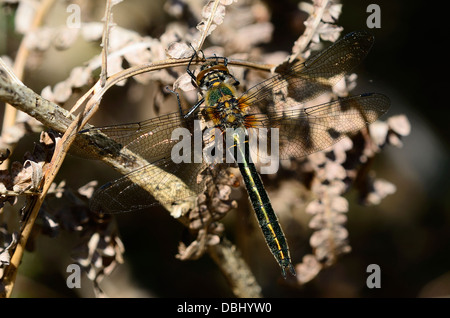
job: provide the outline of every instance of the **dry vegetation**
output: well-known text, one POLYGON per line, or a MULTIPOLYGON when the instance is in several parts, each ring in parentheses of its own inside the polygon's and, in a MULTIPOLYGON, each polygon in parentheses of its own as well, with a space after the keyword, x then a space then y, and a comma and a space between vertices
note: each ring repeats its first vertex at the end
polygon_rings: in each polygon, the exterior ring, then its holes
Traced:
MULTIPOLYGON (((75 168, 80 171, 80 179, 87 184, 75 191, 71 180, 55 183, 55 178, 69 151, 85 156, 100 159, 121 173, 127 172, 127 167, 119 156, 104 156, 89 137, 77 134, 96 113, 107 117, 116 104, 106 95, 118 85, 124 86, 120 93, 120 102, 123 105, 137 105, 140 101, 144 109, 140 115, 149 117, 168 112, 168 105, 176 107, 175 96, 165 90, 166 85, 178 90, 188 106, 198 98, 185 67, 193 53, 192 48, 203 51, 206 56, 216 55, 229 57, 233 73, 241 82, 242 92, 267 76, 272 68, 286 60, 306 59, 310 54, 323 48, 323 41, 336 41, 342 34, 338 23, 342 5, 333 1, 315 0, 312 4, 301 3, 305 18, 303 30, 289 52, 263 49, 264 45, 271 46, 273 27, 269 8, 261 0, 165 1, 162 9, 158 8, 167 18, 163 22, 158 21, 158 37, 152 37, 112 22, 114 17, 134 14, 126 11, 126 2, 107 1, 102 22, 95 14, 101 4, 94 1, 79 1, 64 2, 64 6, 75 4, 80 9, 82 23, 76 28, 68 27, 67 22, 54 18, 53 9, 62 14, 61 8, 54 8, 56 1, 43 0, 32 8, 25 2, 8 1, 11 13, 15 15, 15 32, 22 34, 16 56, 2 56, 0 69, 0 100, 9 104, 5 109, 0 141, 4 170, 0 171, 0 193, 3 210, 0 211, 0 293, 10 297, 25 249, 40 235, 56 236, 61 231, 79 232, 78 243, 72 254, 74 261, 84 268, 98 295, 104 295, 98 283, 122 261, 125 249, 112 216, 99 216, 88 210, 88 201, 97 185, 96 182, 88 182, 88 174, 81 178, 84 167, 75 168), (38 95, 21 82, 24 73, 33 74, 48 55, 62 55, 66 65, 72 65, 65 79, 41 84, 46 85, 38 95), (33 132, 42 132, 34 147, 21 156, 24 159, 12 162, 7 158, 21 139, 33 132), (91 56, 76 65, 70 59, 79 60, 72 54, 64 54, 81 45, 91 56), (105 100, 113 105, 102 112, 105 100), (59 203, 51 207, 45 203, 48 200, 59 203)), ((289 279, 289 285, 302 285, 320 275, 321 270, 338 262, 340 256, 351 251, 346 222, 350 202, 344 196, 352 187, 358 191, 361 204, 377 206, 383 198, 395 192, 395 185, 377 177, 371 167, 375 157, 386 145, 401 146, 401 138, 409 134, 409 121, 403 115, 382 119, 352 138, 346 138, 328 150, 283 164, 280 173, 275 176, 266 176, 264 180, 277 213, 289 237, 306 239, 291 232, 297 231, 306 223, 310 230, 309 251, 301 261, 294 250, 297 276, 289 279)), ((182 260, 197 259, 207 252, 226 277, 235 296, 257 297, 261 295, 261 288, 235 245, 225 238, 225 228, 221 220, 231 209, 246 207, 241 199, 239 205, 232 193, 239 191, 234 186, 238 179, 231 169, 216 174, 216 185, 199 197, 198 205, 186 211, 168 211, 189 229, 194 239, 189 244, 180 243, 177 258, 182 260)), ((322 97, 321 102, 347 95, 356 85, 356 75, 351 75, 322 97)))

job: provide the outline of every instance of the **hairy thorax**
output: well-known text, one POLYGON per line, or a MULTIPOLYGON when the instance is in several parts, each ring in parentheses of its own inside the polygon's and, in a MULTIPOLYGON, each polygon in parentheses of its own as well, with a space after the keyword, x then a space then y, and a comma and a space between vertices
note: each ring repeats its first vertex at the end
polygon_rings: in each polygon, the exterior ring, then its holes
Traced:
POLYGON ((245 119, 245 112, 235 95, 235 90, 231 85, 218 81, 211 85, 205 96, 205 112, 209 119, 213 121, 215 126, 216 126, 223 130, 227 128, 235 128, 244 127, 245 119))

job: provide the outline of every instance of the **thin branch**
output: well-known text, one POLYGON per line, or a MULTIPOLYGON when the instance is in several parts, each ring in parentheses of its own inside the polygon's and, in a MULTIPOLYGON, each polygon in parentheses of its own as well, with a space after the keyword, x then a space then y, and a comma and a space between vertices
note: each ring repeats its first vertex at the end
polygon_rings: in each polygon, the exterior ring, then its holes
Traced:
POLYGON ((208 19, 203 33, 202 34, 200 41, 196 49, 196 51, 202 50, 201 49, 206 38, 208 36, 209 30, 210 29, 214 18, 218 7, 220 3, 220 0, 213 0, 215 1, 210 15, 208 19))
POLYGON ((229 241, 223 238, 220 243, 209 247, 208 250, 209 254, 216 264, 220 269, 228 281, 236 297, 251 298, 258 298, 262 297, 261 288, 256 281, 250 269, 243 259, 236 247, 229 241))
MULTIPOLYGON (((107 65, 109 42, 110 21, 112 18, 112 14, 111 10, 113 5, 111 0, 107 0, 104 18, 103 17, 104 24, 102 36, 102 41, 101 45, 102 49, 101 54, 102 60, 100 78, 99 82, 95 85, 76 102, 74 106, 69 113, 70 114, 74 113, 86 100, 90 96, 100 87, 104 87, 108 76, 107 71, 107 65)), ((95 112, 95 111, 84 121, 87 122, 90 118, 95 112)), ((96 100, 95 105, 100 103, 99 99, 97 104, 96 100)))
POLYGON ((0 69, 5 72, 6 75, 10 78, 13 83, 20 85, 24 85, 23 83, 17 76, 14 72, 4 61, 0 56, 0 69))
POLYGON ((42 204, 51 185, 60 167, 75 136, 74 132, 79 123, 80 114, 70 125, 60 141, 56 145, 53 156, 45 175, 41 182, 41 186, 42 190, 40 194, 32 199, 30 207, 31 211, 27 218, 20 234, 20 239, 11 258, 11 262, 5 269, 5 273, 3 278, 5 282, 6 297, 10 297, 14 286, 15 278, 17 274, 17 270, 20 264, 25 248, 27 242, 42 204))
POLYGON ((298 56, 300 54, 305 51, 306 48, 310 42, 316 32, 316 30, 320 23, 322 19, 324 13, 329 3, 329 0, 322 0, 319 6, 315 8, 310 19, 308 19, 308 23, 306 28, 304 32, 294 44, 292 51, 292 53, 289 58, 289 63, 292 63, 298 56))
POLYGON ((66 116, 67 117, 71 116, 74 113, 85 103, 88 98, 94 94, 94 92, 100 88, 102 84, 101 85, 101 81, 99 81, 93 86, 80 98, 79 98, 75 104, 71 109, 66 116))
MULTIPOLYGON (((26 210, 31 210, 26 219, 20 235, 19 243, 17 245, 11 258, 10 264, 5 269, 3 279, 5 283, 6 297, 10 297, 13 289, 18 268, 22 259, 26 244, 30 235, 42 204, 52 183, 58 172, 66 156, 71 145, 75 139, 77 133, 81 128, 81 119, 84 113, 92 115, 96 112, 89 109, 89 112, 80 113, 77 117, 73 119, 59 142, 56 144, 52 159, 41 182, 41 186, 42 190, 38 196, 33 198, 30 207, 26 210)), ((101 99, 94 99, 95 95, 92 99, 91 107, 97 109, 101 99)), ((108 27, 109 19, 106 19, 104 27, 104 35, 108 37, 108 27)), ((110 8, 111 2, 107 0, 107 13, 110 8)), ((103 47, 103 56, 106 56, 107 49, 103 47)), ((90 118, 85 118, 86 123, 90 118)), ((103 63, 101 67, 107 67, 103 63)), ((104 73, 106 77, 106 69, 104 73)))
MULTIPOLYGON (((29 51, 25 43, 26 35, 22 39, 16 56, 13 68, 13 72, 15 75, 11 77, 19 80, 23 79, 24 69, 25 71, 25 65, 29 55, 29 51)), ((54 0, 44 0, 38 8, 28 32, 35 30, 42 22, 45 16, 54 3, 54 0)), ((2 128, 2 133, 8 128, 14 125, 16 119, 17 113, 17 109, 8 104, 6 104, 2 128)), ((4 167, 8 167, 8 162, 6 159, 1 166, 4 167)))
MULTIPOLYGON (((95 99, 100 99, 106 92, 110 88, 119 82, 143 73, 164 69, 171 67, 186 66, 190 64, 199 64, 204 62, 202 61, 191 61, 191 58, 187 58, 185 59, 169 59, 159 62, 146 64, 129 68, 122 71, 114 74, 108 78, 104 85, 99 89, 95 91, 94 95, 95 99)), ((229 60, 227 64, 237 66, 246 67, 269 72, 275 66, 270 64, 262 64, 239 60, 229 60)), ((84 121, 83 124, 84 125, 87 121, 84 121)), ((88 104, 88 109, 90 108, 88 104)), ((86 95, 90 92, 90 90, 86 95)))
POLYGON ((101 43, 102 49, 102 67, 100 75, 100 80, 101 86, 104 86, 107 78, 107 60, 109 43, 109 39, 110 21, 112 17, 112 11, 111 13, 112 5, 111 0, 107 0, 106 6, 105 9, 105 14, 103 19, 104 23, 104 25, 102 37, 102 45, 101 43))

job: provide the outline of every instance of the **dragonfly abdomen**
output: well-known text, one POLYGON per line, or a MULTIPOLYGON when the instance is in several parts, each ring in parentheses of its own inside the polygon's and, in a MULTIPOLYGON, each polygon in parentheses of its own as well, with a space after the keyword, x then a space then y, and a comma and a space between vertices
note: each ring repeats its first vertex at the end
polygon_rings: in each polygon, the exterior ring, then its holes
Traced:
POLYGON ((288 245, 284 234, 279 223, 261 179, 254 164, 249 159, 249 151, 248 140, 242 142, 236 134, 234 140, 238 151, 241 153, 241 162, 237 163, 245 183, 247 191, 261 229, 265 238, 267 244, 270 250, 281 267, 283 276, 286 277, 286 267, 295 275, 295 271, 291 261, 288 245))
POLYGON ((288 245, 284 234, 280 226, 276 215, 273 209, 258 173, 253 163, 246 162, 244 163, 238 163, 239 168, 242 175, 259 224, 265 238, 267 244, 272 253, 282 269, 283 276, 286 277, 285 269, 288 268, 295 276, 295 271, 291 262, 288 245))

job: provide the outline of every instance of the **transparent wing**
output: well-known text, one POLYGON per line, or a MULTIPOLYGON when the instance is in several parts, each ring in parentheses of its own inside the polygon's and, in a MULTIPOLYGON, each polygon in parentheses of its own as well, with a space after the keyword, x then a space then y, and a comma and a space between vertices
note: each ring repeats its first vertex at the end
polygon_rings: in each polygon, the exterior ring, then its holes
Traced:
MULTIPOLYGON (((180 118, 180 113, 172 113, 137 123, 94 128, 82 131, 82 133, 97 134, 104 134, 118 143, 114 146, 116 151, 127 149, 147 160, 148 164, 133 171, 114 181, 107 183, 95 192, 90 204, 92 210, 98 212, 113 213, 139 210, 156 205, 170 206, 191 197, 195 197, 205 187, 198 179, 198 175, 206 168, 206 164, 185 163, 175 164, 171 157, 172 147, 179 142, 178 136, 172 140, 172 134, 176 128, 186 128, 193 123, 180 118)), ((187 133, 191 134, 188 128, 187 133)))
POLYGON ((90 202, 90 207, 93 212, 113 213, 126 212, 140 210, 156 205, 162 205, 168 207, 180 203, 189 198, 195 198, 198 194, 204 190, 204 182, 198 179, 199 174, 206 168, 206 165, 193 163, 185 164, 174 164, 170 157, 145 166, 104 185, 95 192, 93 197, 90 202))
POLYGON ((281 65, 275 70, 278 74, 256 85, 248 90, 239 100, 243 103, 258 107, 260 111, 275 111, 275 105, 287 97, 290 97, 300 103, 305 102, 319 96, 334 85, 347 73, 360 63, 366 56, 373 44, 374 40, 373 36, 365 32, 354 32, 347 35, 323 51, 311 57, 304 63, 297 62, 293 64, 286 63, 281 65))
MULTIPOLYGON (((106 135, 118 143, 115 147, 120 149, 125 148, 141 156, 148 161, 151 162, 170 156, 172 147, 180 140, 172 140, 172 133, 177 128, 188 128, 190 123, 180 117, 180 113, 176 112, 154 118, 140 122, 128 124, 117 125, 88 129, 81 132, 90 134, 101 133, 106 135)), ((112 150, 104 146, 105 150, 112 150)))
MULTIPOLYGON (((252 115, 253 128, 277 128, 279 136, 278 145, 280 159, 287 159, 293 157, 302 157, 320 151, 329 147, 349 134, 354 133, 370 124, 386 113, 390 106, 390 102, 388 98, 381 94, 372 93, 348 97, 331 102, 306 108, 287 111, 282 111, 265 114, 256 114, 252 115)), ((268 143, 271 143, 273 137, 269 129, 268 134, 268 143)))

